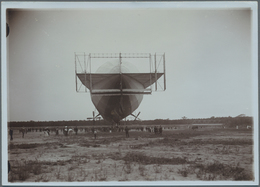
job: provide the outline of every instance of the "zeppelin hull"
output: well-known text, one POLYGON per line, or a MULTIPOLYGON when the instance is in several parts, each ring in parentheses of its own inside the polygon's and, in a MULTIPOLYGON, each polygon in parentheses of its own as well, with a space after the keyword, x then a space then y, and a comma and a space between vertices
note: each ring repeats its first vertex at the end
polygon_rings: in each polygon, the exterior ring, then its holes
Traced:
MULTIPOLYGON (((126 95, 122 94, 114 95, 97 95, 91 94, 91 98, 93 103, 103 118, 108 121, 112 122, 117 123, 122 119, 126 117, 136 110, 140 104, 143 98, 143 94, 136 94, 126 95)), ((141 90, 139 89, 144 89, 144 86, 139 82, 131 77, 130 77, 126 75, 115 74, 115 75, 109 77, 93 85, 93 89, 102 90, 106 90, 106 89, 110 90, 121 89, 136 89, 141 90)))
POLYGON ((137 109, 141 102, 144 94, 151 94, 151 89, 146 89, 151 85, 157 81, 164 73, 155 72, 145 73, 139 73, 137 68, 136 68, 130 63, 124 61, 120 58, 119 60, 111 61, 108 62, 99 67, 96 73, 87 73, 86 71, 83 73, 76 73, 76 75, 80 80, 83 85, 90 90, 91 96, 92 101, 99 113, 104 119, 113 123, 118 123, 122 119, 133 113, 137 109))

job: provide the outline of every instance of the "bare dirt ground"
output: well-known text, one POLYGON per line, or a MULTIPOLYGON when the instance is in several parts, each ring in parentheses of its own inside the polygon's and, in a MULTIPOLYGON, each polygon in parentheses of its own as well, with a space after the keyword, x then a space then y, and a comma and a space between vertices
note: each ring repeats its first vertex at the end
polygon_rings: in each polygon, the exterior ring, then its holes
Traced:
POLYGON ((61 182, 84 181, 155 181, 162 180, 167 181, 208 180, 243 180, 250 181, 254 180, 252 169, 253 165, 253 149, 252 130, 244 129, 229 129, 203 128, 196 130, 173 130, 163 131, 162 135, 147 132, 135 131, 129 131, 130 137, 125 139, 125 132, 98 132, 96 141, 93 137, 93 134, 89 132, 80 132, 76 134, 65 136, 62 134, 56 135, 52 132, 49 136, 45 136, 43 132, 27 132, 23 139, 21 133, 17 130, 14 131, 13 140, 8 142, 8 155, 11 166, 11 171, 8 175, 8 182, 61 182))

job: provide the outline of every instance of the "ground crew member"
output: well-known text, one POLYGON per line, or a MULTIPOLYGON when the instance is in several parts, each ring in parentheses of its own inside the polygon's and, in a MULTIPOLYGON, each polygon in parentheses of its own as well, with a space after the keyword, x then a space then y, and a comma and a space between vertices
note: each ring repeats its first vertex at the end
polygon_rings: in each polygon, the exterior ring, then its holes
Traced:
POLYGON ((50 134, 50 130, 48 128, 47 126, 46 131, 49 137, 50 134))
POLYGON ((96 139, 97 134, 97 130, 95 128, 94 130, 94 138, 96 139))
POLYGON ((77 136, 77 134, 78 130, 77 125, 74 129, 74 130, 77 136))
POLYGON ((60 134, 59 133, 59 129, 57 127, 56 129, 56 135, 60 134))
POLYGON ((127 126, 125 127, 126 137, 126 138, 129 137, 129 130, 127 126))
POLYGON ((68 134, 68 131, 67 126, 65 126, 64 131, 63 131, 65 136, 69 135, 68 134))
POLYGON ((161 135, 162 133, 162 127, 160 125, 159 132, 161 135))
POLYGON ((21 131, 22 131, 22 138, 24 138, 25 128, 23 127, 21 131))
POLYGON ((11 170, 11 166, 9 160, 8 161, 8 174, 11 170))
POLYGON ((13 140, 13 130, 10 128, 9 132, 10 136, 10 140, 13 140))

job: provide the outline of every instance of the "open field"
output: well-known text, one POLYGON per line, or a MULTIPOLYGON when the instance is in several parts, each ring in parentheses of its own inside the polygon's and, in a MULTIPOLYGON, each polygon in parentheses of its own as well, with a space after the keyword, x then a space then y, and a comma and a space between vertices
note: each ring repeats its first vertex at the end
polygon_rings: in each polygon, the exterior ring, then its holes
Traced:
POLYGON ((253 150, 252 129, 246 129, 202 128, 197 130, 185 129, 178 129, 163 131, 162 135, 147 132, 137 131, 129 131, 130 137, 125 139, 125 132, 98 132, 96 141, 91 132, 78 132, 78 135, 74 134, 65 137, 61 132, 58 136, 52 133, 48 137, 42 132, 27 132, 23 138, 21 133, 17 130, 14 131, 13 140, 8 142, 8 154, 11 165, 11 171, 8 176, 9 182, 60 182, 83 181, 155 181, 162 180, 167 181, 174 180, 178 181, 191 180, 243 180, 250 181, 254 180, 252 169, 253 165, 253 150))

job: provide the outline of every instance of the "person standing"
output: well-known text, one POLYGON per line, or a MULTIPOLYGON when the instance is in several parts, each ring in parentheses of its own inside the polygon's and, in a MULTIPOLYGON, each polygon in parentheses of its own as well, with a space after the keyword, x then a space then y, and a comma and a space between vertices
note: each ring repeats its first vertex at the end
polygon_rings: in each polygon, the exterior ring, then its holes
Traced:
POLYGON ((60 129, 56 128, 56 135, 59 135, 59 130, 60 129))
POLYGON ((50 131, 48 127, 46 127, 46 131, 48 135, 49 137, 50 135, 50 131))
POLYGON ((22 138, 24 138, 25 129, 24 126, 21 130, 22 134, 22 138))
POLYGON ((74 129, 74 130, 77 136, 77 134, 78 130, 77 125, 74 129))
POLYGON ((94 136, 95 140, 97 136, 97 131, 98 130, 94 129, 94 136))
POLYGON ((8 161, 8 175, 11 170, 11 166, 9 160, 8 161))
POLYGON ((126 137, 127 139, 129 136, 129 130, 127 126, 125 127, 126 137))
POLYGON ((10 139, 11 140, 13 140, 13 131, 11 127, 9 131, 10 139))
POLYGON ((68 134, 68 129, 66 125, 65 128, 63 130, 64 135, 67 136, 68 134))
POLYGON ((159 132, 162 136, 162 127, 160 125, 159 130, 159 132))

